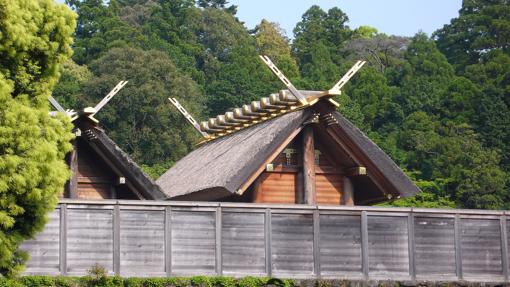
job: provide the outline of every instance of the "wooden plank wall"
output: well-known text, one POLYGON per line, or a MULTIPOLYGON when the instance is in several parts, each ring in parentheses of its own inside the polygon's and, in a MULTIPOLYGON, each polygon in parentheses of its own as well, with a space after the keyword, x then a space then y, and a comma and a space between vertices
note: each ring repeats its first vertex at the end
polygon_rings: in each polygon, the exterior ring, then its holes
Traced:
POLYGON ((23 243, 22 248, 30 253, 31 259, 27 265, 26 274, 83 275, 96 263, 104 267, 111 273, 126 276, 167 276, 200 274, 242 276, 248 275, 299 278, 328 278, 398 280, 427 280, 431 281, 460 280, 490 282, 508 282, 508 227, 507 212, 463 210, 440 210, 290 205, 265 205, 230 203, 210 203, 115 201, 81 201, 63 200, 55 212, 51 213, 46 228, 32 240, 23 243))

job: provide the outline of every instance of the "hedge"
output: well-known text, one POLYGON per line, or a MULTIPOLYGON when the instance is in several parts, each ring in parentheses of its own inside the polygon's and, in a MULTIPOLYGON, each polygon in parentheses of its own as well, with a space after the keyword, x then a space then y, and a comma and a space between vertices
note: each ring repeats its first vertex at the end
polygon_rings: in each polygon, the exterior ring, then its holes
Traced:
POLYGON ((84 277, 44 276, 26 276, 13 279, 9 279, 0 277, 0 287, 191 287, 260 287, 269 285, 287 287, 292 287, 297 285, 294 281, 285 279, 284 280, 254 277, 246 277, 237 279, 230 277, 210 277, 204 276, 186 277, 148 278, 124 278, 117 276, 97 276, 89 275, 84 277))

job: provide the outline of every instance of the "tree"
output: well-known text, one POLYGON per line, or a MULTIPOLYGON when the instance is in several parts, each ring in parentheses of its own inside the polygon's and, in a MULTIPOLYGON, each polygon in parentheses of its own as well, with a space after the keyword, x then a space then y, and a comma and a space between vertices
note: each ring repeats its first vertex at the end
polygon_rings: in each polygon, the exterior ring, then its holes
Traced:
POLYGON ((0 161, 0 275, 11 276, 20 271, 27 256, 17 248, 22 241, 32 237, 43 228, 46 221, 46 213, 54 209, 58 200, 58 194, 62 192, 69 173, 64 157, 71 148, 71 125, 66 117, 53 118, 49 116, 48 96, 58 79, 59 66, 71 55, 72 34, 75 26, 75 16, 68 8, 51 0, 14 1, 0 0, 0 78, 0 161))
POLYGON ((268 22, 267 20, 263 19, 260 24, 256 26, 254 35, 255 37, 257 48, 257 52, 261 55, 267 55, 284 73, 290 80, 299 80, 299 71, 296 60, 292 56, 288 38, 285 35, 285 33, 278 23, 268 22))
POLYGON ((204 72, 206 76, 204 87, 207 95, 207 104, 209 115, 213 116, 265 96, 283 86, 271 73, 258 58, 255 40, 234 16, 222 10, 207 8, 201 11, 201 18, 197 28, 196 33, 199 43, 203 46, 203 50, 198 60, 200 70, 204 72))
POLYGON ((58 83, 53 90, 52 94, 65 109, 76 109, 81 98, 83 98, 82 91, 83 85, 92 78, 92 74, 86 65, 80 65, 76 64, 73 60, 69 59, 68 61, 64 62, 60 70, 60 78, 58 83))
POLYGON ((461 71, 468 65, 477 63, 480 58, 488 52, 498 50, 510 55, 510 45, 508 39, 510 39, 510 0, 464 0, 461 8, 459 12, 459 17, 452 19, 450 23, 445 26, 434 33, 439 49, 445 54, 449 61, 461 71))
POLYGON ((94 74, 93 78, 84 85, 83 92, 87 97, 81 102, 81 106, 93 105, 106 95, 111 88, 121 80, 130 81, 110 102, 97 116, 101 123, 108 131, 109 136, 138 162, 150 166, 178 160, 190 150, 198 139, 196 131, 189 125, 185 119, 168 101, 168 97, 175 97, 192 114, 198 119, 202 118, 205 99, 197 84, 187 76, 182 75, 164 52, 152 50, 148 51, 132 48, 113 48, 100 58, 91 64, 91 70, 94 74))

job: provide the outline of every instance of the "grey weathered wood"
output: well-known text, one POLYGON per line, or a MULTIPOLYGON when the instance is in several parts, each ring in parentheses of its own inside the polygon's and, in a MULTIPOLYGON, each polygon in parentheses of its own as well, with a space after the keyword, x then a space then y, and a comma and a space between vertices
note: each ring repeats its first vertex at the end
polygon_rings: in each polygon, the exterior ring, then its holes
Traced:
POLYGON ((74 199, 78 198, 78 175, 77 177, 78 169, 78 152, 77 141, 76 139, 72 141, 73 147, 72 151, 68 154, 69 160, 69 166, 71 173, 71 178, 70 178, 68 183, 67 184, 69 195, 70 198, 74 199))
POLYGON ((455 252, 456 270, 456 274, 458 279, 463 279, 462 260, 461 236, 460 225, 461 225, 461 221, 460 217, 457 213, 455 216, 454 226, 455 230, 454 236, 455 244, 455 252))
POLYGON ((361 228, 361 215, 327 214, 320 214, 320 267, 322 276, 344 276, 347 274, 352 274, 359 277, 362 273, 362 252, 361 247, 362 243, 361 228))
POLYGON ((60 273, 63 275, 67 275, 67 233, 68 235, 67 222, 67 204, 61 204, 60 207, 60 237, 59 235, 60 240, 59 257, 60 260, 59 265, 60 273))
POLYGON ((407 224, 408 228, 408 243, 409 265, 409 274, 413 280, 416 278, 415 259, 414 253, 415 249, 415 240, 414 219, 414 215, 415 214, 411 213, 408 216, 408 220, 407 224))
POLYGON ((368 243, 369 245, 368 236, 368 218, 367 213, 366 211, 362 211, 361 218, 361 236, 362 242, 361 246, 362 256, 362 272, 365 279, 368 279, 369 273, 369 254, 368 243))
POLYGON ((508 251, 507 230, 507 220, 505 215, 504 215, 500 217, 501 238, 502 262, 502 266, 504 278, 504 279, 507 283, 509 279, 508 276, 508 251))
POLYGON ((211 211, 180 211, 172 210, 171 218, 172 222, 171 240, 172 258, 172 272, 175 274, 214 274, 216 271, 215 267, 216 263, 216 241, 215 218, 215 212, 211 211))
POLYGON ((415 268, 417 276, 425 279, 431 276, 448 276, 452 278, 456 276, 455 255, 455 241, 454 218, 432 217, 425 217, 418 215, 414 215, 414 240, 415 268))
POLYGON ((464 278, 486 276, 490 277, 503 276, 502 263, 502 259, 500 221, 496 219, 480 219, 462 218, 461 224, 462 267, 464 278))
POLYGON ((320 215, 318 210, 315 210, 313 214, 313 251, 314 259, 313 257, 314 265, 314 272, 316 276, 316 277, 320 278, 321 274, 321 267, 320 263, 321 259, 320 246, 320 215))
POLYGON ((48 222, 42 232, 36 235, 34 239, 27 240, 21 244, 20 249, 29 253, 30 257, 26 265, 25 272, 29 274, 43 274, 54 275, 60 273, 60 264, 59 260, 60 256, 60 234, 66 234, 60 232, 60 217, 60 210, 56 209, 48 214, 48 222))
POLYGON ((120 255, 119 260, 121 268, 119 273, 124 276, 161 276, 166 275, 165 270, 165 210, 120 210, 120 255))
POLYGON ((382 274, 386 276, 393 274, 393 276, 401 276, 409 274, 408 235, 407 222, 407 217, 383 216, 378 216, 368 215, 368 236, 369 248, 368 248, 370 260, 369 261, 369 269, 370 275, 378 276, 382 274))
POLYGON ((278 276, 298 278, 319 276, 323 278, 347 278, 358 279, 364 275, 369 279, 412 278, 415 272, 417 280, 454 280, 457 273, 464 280, 501 281, 508 280, 508 223, 503 212, 459 211, 460 216, 446 210, 434 211, 418 209, 391 209, 379 207, 343 207, 284 205, 248 205, 233 203, 222 203, 148 202, 121 201, 117 208, 114 201, 97 202, 68 201, 59 205, 61 209, 50 214, 50 220, 45 229, 33 239, 23 243, 20 248, 29 252, 32 257, 27 266, 26 274, 51 274, 84 275, 95 263, 104 267, 111 273, 119 273, 123 276, 158 276, 186 274, 225 274, 237 276, 278 276))
POLYGON ((94 207, 85 209, 67 209, 67 269, 69 275, 85 275, 89 269, 96 264, 103 267, 108 271, 113 273, 113 208, 107 209, 96 209, 94 207))
POLYGON ((121 264, 120 259, 120 224, 121 226, 120 217, 120 211, 119 206, 118 204, 114 206, 113 221, 113 266, 114 272, 116 275, 120 275, 121 264))
POLYGON ((226 211, 226 209, 223 209, 222 220, 222 227, 221 242, 223 274, 229 275, 246 274, 256 275, 266 273, 265 238, 265 221, 263 213, 243 213, 226 211))
POLYGON ((273 277, 277 274, 281 276, 285 274, 298 274, 304 276, 312 276, 314 271, 313 254, 313 218, 311 214, 271 214, 271 241, 272 265, 273 277))
POLYGON ((216 265, 215 267, 217 276, 218 275, 222 275, 222 222, 222 209, 221 207, 217 207, 216 211, 215 230, 215 240, 216 248, 215 252, 216 260, 216 265))
POLYGON ((171 257, 171 208, 172 207, 169 206, 165 207, 165 270, 167 277, 170 277, 172 273, 171 262, 172 264, 171 257))
POLYGON ((265 213, 264 229, 265 239, 265 264, 266 274, 268 277, 272 277, 272 262, 271 257, 272 259, 271 244, 271 229, 272 231, 271 222, 271 210, 268 208, 266 208, 265 213))

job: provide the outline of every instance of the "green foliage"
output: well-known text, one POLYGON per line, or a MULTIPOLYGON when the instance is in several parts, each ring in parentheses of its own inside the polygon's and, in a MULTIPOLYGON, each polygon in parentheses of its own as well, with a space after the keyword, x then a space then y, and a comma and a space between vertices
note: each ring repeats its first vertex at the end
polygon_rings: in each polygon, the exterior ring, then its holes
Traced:
POLYGON ((450 23, 445 26, 434 33, 437 42, 440 49, 446 56, 452 64, 462 71, 467 65, 477 63, 480 58, 487 52, 499 50, 510 56, 510 46, 508 40, 510 37, 510 1, 506 0, 464 0, 459 13, 459 17, 452 19, 450 23))
POLYGON ((138 162, 151 165, 177 160, 188 152, 197 139, 197 133, 186 121, 179 112, 168 103, 168 97, 176 97, 189 112, 198 117, 202 114, 204 97, 199 88, 193 80, 179 73, 172 61, 164 53, 157 51, 145 51, 133 48, 113 48, 91 65, 91 69, 94 74, 93 78, 84 85, 84 94, 88 96, 82 106, 93 105, 106 95, 110 89, 116 85, 118 81, 125 80, 130 81, 123 89, 97 116, 103 126, 110 130, 108 135, 114 140, 138 162))
POLYGON ((50 118, 47 98, 58 79, 60 66, 71 54, 71 37, 75 24, 75 15, 66 7, 50 0, 36 1, 9 1, 1 0, 0 5, 0 69, 0 157, 0 275, 11 276, 20 271, 27 255, 17 249, 23 240, 33 237, 46 223, 46 213, 53 210, 69 174, 64 157, 71 147, 71 126, 66 117, 50 118))
POLYGON ((10 280, 0 277, 0 287, 167 287, 171 286, 176 287, 264 287, 269 285, 287 287, 297 286, 296 282, 292 280, 286 279, 251 277, 238 278, 218 276, 171 277, 145 278, 124 278, 116 276, 108 276, 96 267, 89 276, 79 277, 70 277, 32 276, 26 276, 18 278, 15 280, 10 280))

